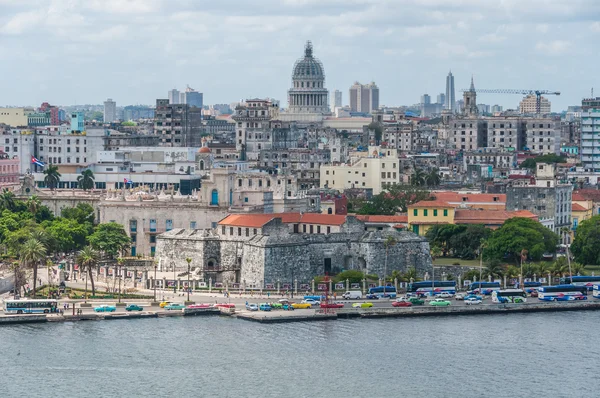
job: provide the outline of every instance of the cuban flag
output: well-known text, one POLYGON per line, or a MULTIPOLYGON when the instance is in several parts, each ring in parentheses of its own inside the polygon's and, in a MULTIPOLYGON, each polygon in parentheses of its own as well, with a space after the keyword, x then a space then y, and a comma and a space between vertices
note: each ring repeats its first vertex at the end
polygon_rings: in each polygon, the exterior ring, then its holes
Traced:
POLYGON ((45 163, 44 163, 35 157, 33 155, 31 158, 31 163, 34 164, 39 165, 37 166, 44 167, 45 165, 45 163))
POLYGON ((124 178, 124 184, 132 184, 134 183, 130 180, 126 178, 124 178))

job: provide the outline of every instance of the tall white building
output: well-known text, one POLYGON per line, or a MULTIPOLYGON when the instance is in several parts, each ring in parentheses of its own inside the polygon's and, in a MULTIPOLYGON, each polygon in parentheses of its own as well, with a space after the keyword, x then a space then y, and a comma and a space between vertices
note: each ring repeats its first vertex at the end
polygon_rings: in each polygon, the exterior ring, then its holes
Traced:
POLYGON ((109 98, 104 103, 104 121, 105 123, 109 123, 113 122, 117 119, 116 106, 116 102, 109 98))
POLYGON ((446 82, 445 105, 445 109, 449 110, 453 113, 456 109, 455 100, 455 95, 454 78, 450 70, 446 78, 446 82))
POLYGON ((593 172, 600 172, 600 141, 598 141, 598 133, 600 130, 600 96, 596 98, 582 99, 581 128, 581 159, 584 169, 593 172))
POLYGON ((168 93, 169 104, 180 104, 180 92, 176 89, 171 89, 173 90, 169 90, 168 93))
POLYGON ((339 90, 335 90, 332 95, 331 98, 331 110, 335 112, 335 108, 343 107, 342 106, 342 92, 339 90))

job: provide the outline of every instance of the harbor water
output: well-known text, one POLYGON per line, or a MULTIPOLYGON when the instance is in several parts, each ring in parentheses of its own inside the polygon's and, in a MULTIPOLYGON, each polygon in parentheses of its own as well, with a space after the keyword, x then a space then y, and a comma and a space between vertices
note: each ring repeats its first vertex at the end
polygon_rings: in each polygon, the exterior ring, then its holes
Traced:
POLYGON ((595 396, 600 384, 597 371, 600 355, 600 336, 594 332, 600 320, 600 312, 581 312, 442 317, 410 319, 361 319, 281 324, 262 324, 225 317, 187 317, 13 325, 0 327, 1 356, 0 393, 2 397, 143 397, 394 397, 512 397, 531 396, 562 397, 595 396))

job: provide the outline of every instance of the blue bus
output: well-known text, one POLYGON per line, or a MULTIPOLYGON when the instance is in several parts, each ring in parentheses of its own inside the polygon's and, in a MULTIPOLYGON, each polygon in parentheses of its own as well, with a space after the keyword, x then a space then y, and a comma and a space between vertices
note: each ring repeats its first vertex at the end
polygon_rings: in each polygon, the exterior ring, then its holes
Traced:
POLYGON ((408 287, 407 292, 411 293, 415 293, 421 295, 431 295, 432 288, 434 295, 444 292, 452 294, 456 294, 456 281, 439 281, 425 281, 415 282, 409 283, 408 287))
POLYGON ((588 291, 592 291, 595 286, 600 284, 600 276, 575 276, 571 277, 564 277, 560 279, 560 284, 571 284, 579 286, 587 286, 588 291))
POLYGON ((8 299, 4 301, 4 314, 18 314, 53 313, 57 311, 57 300, 53 299, 8 299))
POLYGON ((491 295, 494 290, 500 290, 501 288, 500 283, 498 282, 474 282, 470 284, 468 291, 469 292, 477 293, 487 295, 491 295))
POLYGON ((396 288, 393 286, 379 286, 375 287, 369 288, 368 293, 370 295, 374 295, 380 298, 383 297, 396 298, 397 294, 396 288))
POLYGON ((543 285, 542 284, 541 282, 530 281, 526 281, 522 284, 525 286, 523 286, 525 291, 530 294, 535 290, 536 290, 543 285))
POLYGON ((586 286, 578 286, 570 284, 560 284, 562 285, 548 286, 543 286, 538 289, 538 296, 539 300, 548 301, 564 301, 583 300, 587 300, 588 290, 586 286))
POLYGON ((597 299, 600 299, 600 292, 599 285, 594 285, 593 290, 593 297, 597 299))

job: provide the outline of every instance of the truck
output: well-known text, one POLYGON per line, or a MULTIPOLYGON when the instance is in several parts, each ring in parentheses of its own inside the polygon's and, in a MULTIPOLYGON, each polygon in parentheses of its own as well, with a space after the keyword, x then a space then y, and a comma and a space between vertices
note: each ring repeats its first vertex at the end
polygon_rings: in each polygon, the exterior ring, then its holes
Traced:
POLYGON ((347 300, 350 299, 362 299, 362 292, 357 290, 352 290, 354 291, 346 291, 342 296, 343 298, 347 300))

